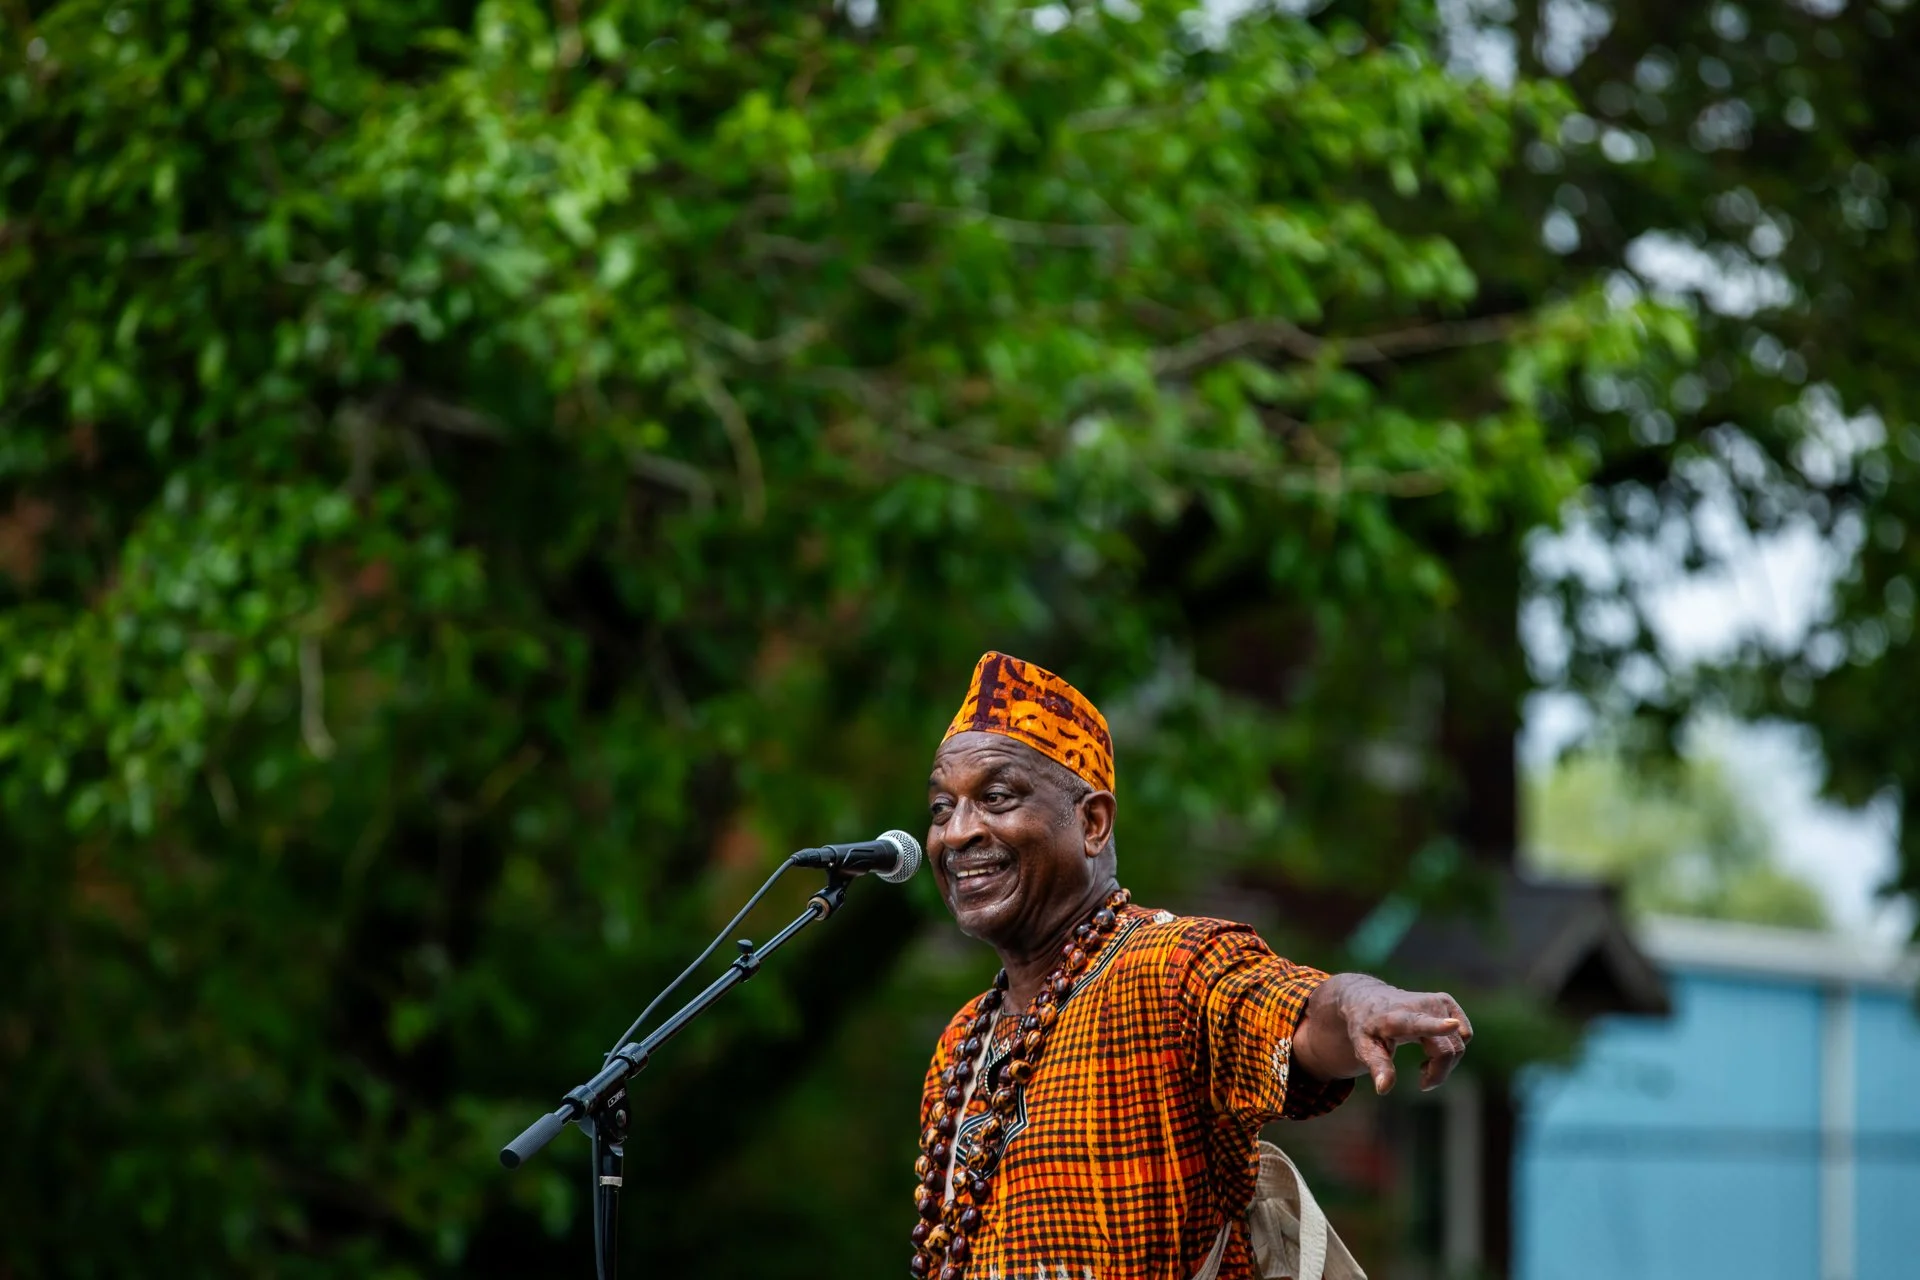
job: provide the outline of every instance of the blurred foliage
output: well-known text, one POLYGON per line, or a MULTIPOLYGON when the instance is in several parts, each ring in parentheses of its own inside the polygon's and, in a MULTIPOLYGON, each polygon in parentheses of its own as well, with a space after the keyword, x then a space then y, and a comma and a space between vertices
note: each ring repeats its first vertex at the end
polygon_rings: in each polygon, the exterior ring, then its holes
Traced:
POLYGON ((1559 75, 1584 107, 1562 119, 1558 135, 1528 144, 1523 200, 1551 256, 1515 285, 1607 272, 1621 297, 1658 296, 1688 307, 1700 339, 1698 364, 1670 379, 1640 375, 1587 381, 1569 409, 1602 456, 1578 520, 1617 551, 1610 564, 1560 565, 1533 585, 1534 607, 1558 622, 1569 652, 1542 662, 1539 677, 1591 694, 1607 725, 1636 717, 1669 746, 1680 723, 1702 704, 1811 724, 1830 765, 1829 791, 1851 805, 1890 795, 1902 816, 1897 891, 1920 891, 1920 748, 1897 709, 1920 699, 1913 627, 1920 552, 1920 400, 1908 375, 1920 350, 1910 286, 1920 251, 1920 103, 1909 90, 1920 45, 1920 11, 1904 1, 1663 4, 1576 2, 1478 11, 1453 37, 1456 61, 1515 64, 1522 75, 1559 75), (1811 533, 1835 552, 1839 592, 1802 643, 1748 634, 1726 655, 1675 655, 1658 645, 1646 594, 1677 564, 1706 575, 1769 536, 1811 533))
MULTIPOLYGON (((0 1275, 546 1274, 585 1266, 578 1139, 508 1176, 493 1150, 596 1062, 609 1037, 789 847, 907 824, 921 768, 979 650, 1000 645, 1072 673, 1116 725, 1127 881, 1151 901, 1243 858, 1366 892, 1395 881, 1443 811, 1488 804, 1454 769, 1431 672, 1494 673, 1504 715, 1524 684, 1505 599, 1521 541, 1598 478, 1597 511, 1697 497, 1696 469, 1719 464, 1760 524, 1801 510, 1737 469, 1877 537, 1903 435, 1894 312, 1909 162, 1888 151, 1875 207, 1848 184, 1827 223, 1796 212, 1795 302, 1740 322, 1626 282, 1623 237, 1551 253, 1538 231, 1563 185, 1635 226, 1700 229, 1741 157, 1658 140, 1659 164, 1621 160, 1567 86, 1529 75, 1509 88, 1448 70, 1443 25, 1425 4, 1336 4, 1309 17, 1252 13, 1232 27, 1181 5, 522 3, 11 0, 0 13, 0 962, 0 1275), (1789 408, 1816 379, 1889 424, 1867 456, 1816 455, 1825 419, 1789 408), (1746 330, 1800 324, 1801 368, 1746 330), (1842 209, 1876 207, 1883 230, 1853 237, 1842 209), (1858 296, 1821 312, 1826 266, 1858 296), (1884 324, 1838 325, 1880 297, 1884 324)), ((901 1265, 914 1096, 929 1039, 986 959, 921 926, 938 910, 924 882, 900 899, 875 886, 657 1060, 639 1089, 626 1247, 634 1271, 796 1277, 901 1265)), ((1820 67, 1809 174, 1883 107, 1890 132, 1908 111, 1892 41, 1864 31, 1820 67)), ((1895 684, 1892 656, 1816 686, 1843 786, 1874 788, 1895 684)), ((1870 555, 1844 617, 1870 623, 1903 562, 1870 555)), ((1576 611, 1576 685, 1628 664, 1576 611)), ((1766 200, 1820 189, 1799 173, 1766 200)))
POLYGON ((1531 865, 1553 872, 1614 881, 1623 885, 1627 907, 1636 912, 1706 917, 1818 930, 1828 923, 1819 890, 1779 864, 1771 830, 1716 759, 1696 754, 1650 774, 1636 769, 1617 754, 1596 750, 1567 758, 1528 779, 1524 822, 1531 865))

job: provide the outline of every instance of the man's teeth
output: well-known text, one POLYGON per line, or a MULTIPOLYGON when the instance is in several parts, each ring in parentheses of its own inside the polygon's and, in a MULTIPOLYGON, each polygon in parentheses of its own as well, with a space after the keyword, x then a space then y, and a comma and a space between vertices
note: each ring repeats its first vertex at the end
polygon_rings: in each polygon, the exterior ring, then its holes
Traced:
POLYGON ((997 873, 1001 867, 992 867, 957 871, 956 880, 964 881, 997 873))

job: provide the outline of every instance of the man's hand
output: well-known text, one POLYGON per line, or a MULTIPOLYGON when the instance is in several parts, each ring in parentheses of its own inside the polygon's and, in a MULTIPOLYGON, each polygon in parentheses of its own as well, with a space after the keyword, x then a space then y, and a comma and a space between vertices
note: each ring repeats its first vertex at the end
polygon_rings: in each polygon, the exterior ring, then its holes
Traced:
POLYGON ((1314 991, 1293 1038, 1293 1065, 1324 1081, 1371 1074, 1377 1094, 1386 1094, 1397 1080, 1392 1054, 1402 1044, 1419 1043, 1427 1056, 1421 1070, 1421 1088, 1429 1091, 1444 1082, 1462 1058, 1474 1032, 1459 1004, 1449 994, 1405 992, 1368 976, 1350 973, 1333 976, 1314 991))

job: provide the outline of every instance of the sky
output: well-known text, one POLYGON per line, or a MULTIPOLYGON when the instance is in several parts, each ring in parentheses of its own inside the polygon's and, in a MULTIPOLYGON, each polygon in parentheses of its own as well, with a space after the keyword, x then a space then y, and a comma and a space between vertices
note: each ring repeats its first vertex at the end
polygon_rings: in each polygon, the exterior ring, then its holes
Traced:
MULTIPOLYGON (((1894 873, 1897 823, 1891 803, 1853 810, 1819 798, 1825 768, 1817 743, 1806 728, 1782 722, 1743 723, 1715 715, 1694 723, 1686 746, 1721 759, 1744 794, 1770 821, 1782 863, 1820 887, 1836 927, 1893 945, 1911 936, 1912 907, 1880 901, 1875 892, 1894 873)), ((1728 653, 1744 636, 1757 635, 1779 650, 1798 648, 1825 614, 1835 579, 1851 557, 1851 549, 1823 540, 1808 527, 1794 527, 1771 539, 1744 538, 1718 548, 1726 563, 1719 569, 1692 575, 1671 571, 1641 589, 1656 637, 1665 653, 1683 660, 1709 661, 1728 653)), ((1586 727, 1585 711, 1571 696, 1548 692, 1535 695, 1527 706, 1520 750, 1525 767, 1540 768, 1586 727)), ((1533 549, 1535 563, 1557 570, 1580 564, 1589 571, 1620 571, 1594 561, 1608 552, 1574 520, 1565 534, 1542 540, 1533 549)), ((1551 664, 1557 639, 1533 620, 1523 620, 1523 638, 1551 664)))

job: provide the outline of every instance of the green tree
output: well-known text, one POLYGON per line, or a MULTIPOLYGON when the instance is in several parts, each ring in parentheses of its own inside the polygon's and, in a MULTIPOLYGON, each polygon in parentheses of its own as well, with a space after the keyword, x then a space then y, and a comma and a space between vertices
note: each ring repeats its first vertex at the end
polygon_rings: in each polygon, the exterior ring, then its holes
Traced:
MULTIPOLYGON (((23 1276, 527 1274, 581 1263, 578 1148, 506 1176, 492 1150, 596 1055, 784 848, 912 820, 920 768, 973 657, 995 644, 1065 667, 1110 708, 1120 737, 1129 881, 1150 896, 1243 857, 1365 890, 1394 881, 1443 803, 1472 812, 1435 724, 1478 702, 1510 714, 1525 673, 1480 642, 1511 631, 1512 566, 1526 530, 1552 523, 1603 454, 1576 428, 1581 387, 1677 378, 1692 341, 1685 311, 1608 287, 1608 267, 1573 264, 1519 289, 1515 162, 1532 140, 1562 136, 1567 94, 1529 79, 1507 91, 1447 73, 1427 6, 1336 5, 1311 19, 1256 13, 1224 33, 1182 5, 660 3, 67 1, 0 8, 0 961, 0 1271, 23 1276), (1489 698, 1423 693, 1433 669, 1495 673, 1489 698), (1419 767, 1375 768, 1401 742, 1419 767)), ((932 1027, 979 971, 915 940, 932 905, 924 884, 904 908, 873 893, 662 1058, 639 1091, 629 1250, 649 1271, 796 1277, 899 1265, 913 1092, 932 1027)))
POLYGON ((1920 891, 1920 750, 1898 711, 1920 699, 1913 627, 1920 552, 1920 410, 1909 370, 1920 338, 1908 286, 1920 248, 1920 108, 1907 87, 1920 72, 1920 10, 1903 0, 1821 5, 1783 0, 1676 5, 1639 0, 1484 7, 1456 36, 1456 52, 1505 39, 1521 76, 1558 75, 1581 104, 1556 135, 1529 145, 1525 170, 1492 234, 1541 248, 1503 257, 1504 276, 1485 275, 1484 289, 1533 296, 1557 279, 1609 272, 1621 294, 1669 297, 1694 317, 1700 357, 1688 371, 1590 380, 1559 411, 1599 459, 1579 511, 1593 529, 1620 549, 1629 571, 1559 577, 1529 585, 1536 598, 1557 608, 1574 643, 1565 669, 1544 674, 1592 695, 1610 723, 1625 711, 1673 731, 1700 704, 1803 722, 1821 737, 1832 795, 1854 805, 1889 794, 1901 813, 1899 890, 1920 891), (1723 535, 1727 518, 1758 538, 1796 528, 1822 534, 1845 565, 1834 606, 1805 641, 1781 651, 1752 636, 1730 659, 1701 668, 1659 650, 1634 564, 1709 570, 1741 543, 1723 535))
POLYGON ((1628 908, 1638 913, 1662 913, 1821 929, 1828 921, 1817 888, 1779 866, 1771 830, 1713 758, 1694 755, 1650 776, 1611 752, 1591 751, 1568 757, 1527 779, 1525 821, 1530 862, 1540 869, 1621 883, 1628 908))

